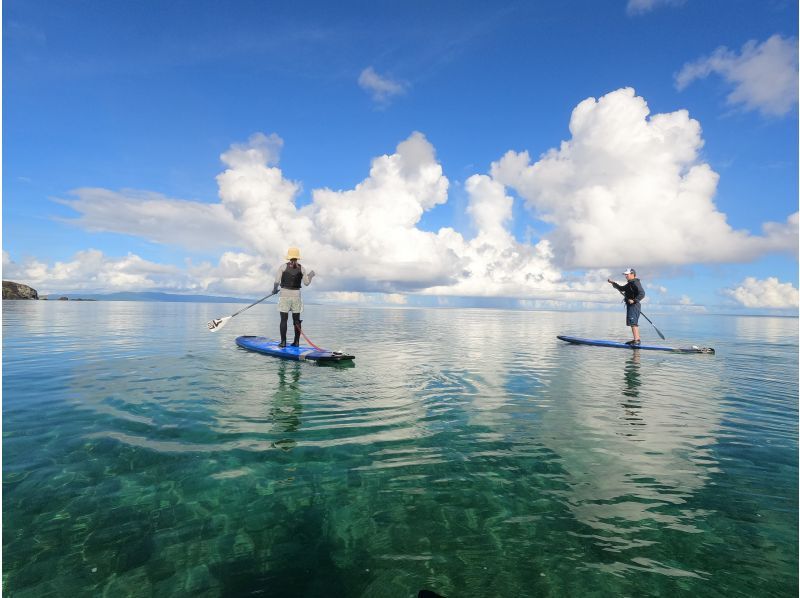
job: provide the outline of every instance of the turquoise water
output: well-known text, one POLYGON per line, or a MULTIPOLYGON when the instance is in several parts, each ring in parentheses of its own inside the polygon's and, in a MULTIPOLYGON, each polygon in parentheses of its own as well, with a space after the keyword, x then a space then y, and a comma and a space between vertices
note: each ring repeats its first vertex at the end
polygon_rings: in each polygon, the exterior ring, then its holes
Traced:
MULTIPOLYGON (((259 306, 235 318, 218 334, 206 331, 207 320, 234 312, 242 305, 100 302, 8 302, 3 303, 3 590, 8 596, 414 596, 423 587, 447 596, 797 596, 798 585, 798 319, 648 314, 674 345, 714 345, 718 355, 675 355, 566 345, 555 334, 627 339, 623 314, 307 307, 305 330, 315 344, 356 354, 354 368, 281 361, 236 348, 237 334, 275 334, 279 322, 274 306, 259 306)), ((651 327, 643 321, 643 339, 658 340, 651 327)))

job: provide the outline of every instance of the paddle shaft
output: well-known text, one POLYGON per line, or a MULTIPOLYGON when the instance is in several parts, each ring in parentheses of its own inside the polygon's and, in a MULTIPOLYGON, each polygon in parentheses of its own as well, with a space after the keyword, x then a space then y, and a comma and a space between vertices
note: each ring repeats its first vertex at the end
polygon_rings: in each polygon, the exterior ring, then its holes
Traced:
POLYGON ((219 330, 226 325, 229 320, 237 315, 250 308, 262 302, 268 298, 276 294, 275 292, 270 294, 240 310, 230 316, 212 320, 207 323, 207 326, 210 331, 215 332, 219 330))
POLYGON ((277 293, 273 292, 257 301, 238 311, 230 316, 229 317, 231 318, 256 305, 271 297, 277 293))

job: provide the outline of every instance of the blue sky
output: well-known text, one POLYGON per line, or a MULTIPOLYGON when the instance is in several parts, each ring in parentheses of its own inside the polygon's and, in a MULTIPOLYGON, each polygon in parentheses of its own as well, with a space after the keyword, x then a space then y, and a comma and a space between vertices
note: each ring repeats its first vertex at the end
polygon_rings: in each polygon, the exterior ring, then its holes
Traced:
POLYGON ((319 273, 311 289, 320 301, 434 305, 464 304, 567 308, 617 305, 604 280, 629 264, 638 268, 652 304, 664 309, 798 312, 797 3, 787 1, 429 2, 340 3, 214 2, 3 2, 3 277, 32 285, 41 292, 142 290, 260 296, 289 245, 300 245, 306 263, 319 273))

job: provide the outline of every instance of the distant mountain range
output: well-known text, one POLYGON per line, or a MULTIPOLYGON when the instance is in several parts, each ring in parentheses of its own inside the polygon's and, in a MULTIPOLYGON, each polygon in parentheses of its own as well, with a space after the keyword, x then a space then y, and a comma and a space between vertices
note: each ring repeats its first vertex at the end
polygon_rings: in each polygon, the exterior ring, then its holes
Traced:
POLYGON ((242 298, 218 296, 200 295, 183 295, 155 292, 121 292, 105 294, 91 294, 66 292, 64 293, 50 293, 46 296, 48 300, 56 300, 62 297, 66 297, 70 300, 123 301, 145 301, 168 302, 190 302, 213 303, 251 303, 256 300, 242 298))

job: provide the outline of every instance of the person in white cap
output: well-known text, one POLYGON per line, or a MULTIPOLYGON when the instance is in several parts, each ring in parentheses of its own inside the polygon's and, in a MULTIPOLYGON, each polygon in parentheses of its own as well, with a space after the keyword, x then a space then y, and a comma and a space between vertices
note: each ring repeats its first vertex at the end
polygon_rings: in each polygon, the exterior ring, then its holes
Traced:
POLYGON ((640 280, 636 276, 636 271, 632 268, 628 268, 623 272, 628 282, 624 285, 620 285, 613 281, 609 277, 608 282, 623 294, 626 305, 626 325, 630 326, 633 334, 633 339, 625 344, 636 346, 640 345, 640 341, 638 321, 641 311, 641 300, 646 296, 640 280))
POLYGON ((288 315, 291 310, 294 328, 294 339, 292 346, 299 346, 302 320, 299 318, 303 310, 303 305, 300 291, 301 283, 308 286, 315 275, 313 269, 307 273, 304 267, 299 263, 300 255, 299 249, 291 246, 287 251, 286 262, 278 268, 274 283, 273 294, 280 292, 278 304, 278 310, 280 314, 280 347, 286 347, 288 315))

